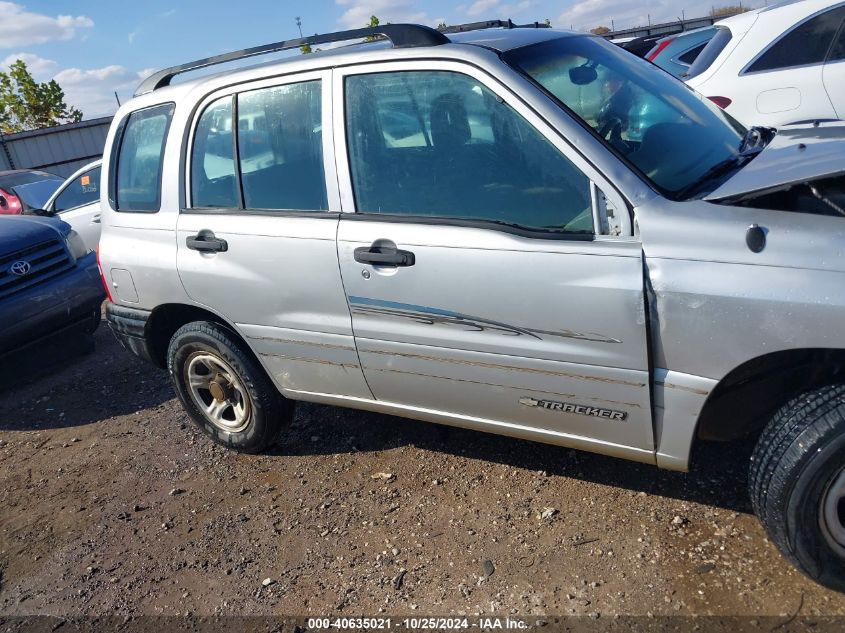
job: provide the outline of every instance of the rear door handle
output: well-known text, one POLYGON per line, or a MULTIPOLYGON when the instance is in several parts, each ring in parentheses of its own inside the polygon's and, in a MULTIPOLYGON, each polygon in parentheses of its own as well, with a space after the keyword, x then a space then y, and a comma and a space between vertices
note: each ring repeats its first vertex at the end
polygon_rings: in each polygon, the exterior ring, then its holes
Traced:
POLYGON ((360 263, 385 266, 398 267, 406 267, 415 265, 415 256, 413 252, 388 246, 379 246, 375 244, 369 247, 359 247, 354 249, 354 260, 360 263))
POLYGON ((209 230, 201 230, 197 235, 187 237, 186 242, 187 248, 203 252, 226 252, 228 248, 227 240, 216 238, 213 232, 209 230))
POLYGON ((91 220, 92 223, 101 223, 101 215, 99 214, 95 215, 94 215, 91 220))

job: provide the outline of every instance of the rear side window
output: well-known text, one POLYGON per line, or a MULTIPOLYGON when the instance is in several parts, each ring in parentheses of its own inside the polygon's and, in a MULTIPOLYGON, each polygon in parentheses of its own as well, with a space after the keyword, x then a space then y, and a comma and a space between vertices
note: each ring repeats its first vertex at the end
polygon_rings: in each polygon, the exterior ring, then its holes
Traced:
POLYGON ((832 62, 845 60, 845 19, 840 27, 840 29, 836 41, 831 50, 828 61, 832 62))
POLYGON ((532 231, 585 234, 593 234, 589 179, 518 113, 476 80, 458 73, 439 71, 409 71, 353 76, 346 78, 347 141, 357 211, 499 223, 532 231))
POLYGON ((708 42, 704 42, 699 44, 691 49, 678 56, 677 61, 688 66, 692 64, 700 54, 706 46, 708 42))
POLYGON ((758 72, 823 63, 839 28, 845 18, 845 5, 818 15, 797 26, 773 44, 755 61, 751 64, 746 72, 758 72))
POLYGON ((321 81, 310 81, 245 92, 237 96, 237 123, 238 155, 245 209, 317 211, 328 209, 322 150, 321 98, 321 81))
POLYGON ((717 27, 717 32, 695 59, 691 66, 685 78, 691 78, 699 75, 706 71, 715 61, 728 45, 732 39, 732 34, 729 28, 723 27, 717 27))
POLYGON ((99 201, 100 195, 100 181, 101 167, 96 167, 78 176, 66 186, 64 190, 56 197, 53 211, 60 212, 86 205, 99 201))
POLYGON ((232 110, 232 97, 228 96, 211 103, 202 113, 195 132, 192 156, 191 179, 192 206, 196 208, 235 208, 239 206, 233 147, 232 110))
POLYGON ((155 213, 160 209, 162 165, 166 138, 174 108, 174 104, 164 104, 131 113, 125 121, 120 138, 120 145, 117 156, 114 203, 116 211, 127 212, 155 213))

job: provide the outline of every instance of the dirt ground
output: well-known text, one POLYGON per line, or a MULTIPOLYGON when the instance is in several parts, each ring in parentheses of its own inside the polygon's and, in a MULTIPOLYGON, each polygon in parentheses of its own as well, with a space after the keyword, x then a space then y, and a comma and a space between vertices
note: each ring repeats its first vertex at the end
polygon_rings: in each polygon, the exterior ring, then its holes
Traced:
POLYGON ((96 351, 50 371, 48 377, 0 394, 0 615, 49 614, 62 616, 215 615, 544 614, 657 615, 845 615, 845 596, 821 588, 794 571, 767 540, 750 510, 745 488, 748 445, 707 445, 697 452, 693 472, 684 475, 576 451, 368 413, 303 403, 277 449, 260 456, 239 455, 214 446, 187 418, 174 397, 166 375, 125 352, 104 326, 96 334, 96 351))

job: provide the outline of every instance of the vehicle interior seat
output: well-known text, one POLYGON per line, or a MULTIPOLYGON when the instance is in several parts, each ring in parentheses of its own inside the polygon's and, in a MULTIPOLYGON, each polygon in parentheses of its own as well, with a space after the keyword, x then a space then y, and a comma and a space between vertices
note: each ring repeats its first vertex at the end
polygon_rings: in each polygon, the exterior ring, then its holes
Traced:
POLYGON ((326 190, 322 157, 322 146, 320 121, 314 121, 310 104, 310 95, 306 94, 288 100, 282 114, 272 102, 265 105, 265 118, 268 123, 268 130, 253 133, 266 137, 274 163, 265 168, 243 174, 245 207, 258 209, 327 210, 326 190))

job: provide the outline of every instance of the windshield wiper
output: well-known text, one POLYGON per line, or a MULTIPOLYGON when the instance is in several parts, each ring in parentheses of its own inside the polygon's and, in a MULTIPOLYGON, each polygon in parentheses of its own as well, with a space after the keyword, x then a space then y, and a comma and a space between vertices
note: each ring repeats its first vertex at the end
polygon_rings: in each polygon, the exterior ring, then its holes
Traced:
MULTIPOLYGON (((756 126, 748 129, 739 144, 739 153, 732 156, 714 165, 704 173, 694 182, 681 189, 676 195, 678 200, 686 200, 698 193, 710 182, 743 167, 751 161, 770 144, 777 133, 776 128, 756 126)), ((723 183, 727 178, 722 179, 723 183)))
POLYGON ((698 179, 680 191, 677 195, 679 199, 688 199, 701 191, 706 184, 742 167, 758 155, 771 141, 777 132, 775 128, 756 126, 748 129, 741 141, 739 148, 739 153, 716 164, 708 170, 698 179))
POLYGON ((706 184, 724 175, 732 172, 745 165, 753 156, 738 154, 715 164, 694 182, 682 189, 676 194, 678 199, 687 199, 693 197, 697 192, 701 191, 706 184))

